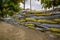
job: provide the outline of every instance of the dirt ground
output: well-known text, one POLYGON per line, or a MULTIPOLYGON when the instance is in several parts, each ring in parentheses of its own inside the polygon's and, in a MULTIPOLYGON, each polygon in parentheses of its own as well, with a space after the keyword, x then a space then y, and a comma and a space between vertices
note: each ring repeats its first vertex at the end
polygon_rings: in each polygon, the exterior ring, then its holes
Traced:
POLYGON ((45 35, 46 34, 39 31, 30 29, 25 28, 22 26, 16 27, 12 25, 5 22, 0 22, 0 40, 49 40, 49 38, 45 35))

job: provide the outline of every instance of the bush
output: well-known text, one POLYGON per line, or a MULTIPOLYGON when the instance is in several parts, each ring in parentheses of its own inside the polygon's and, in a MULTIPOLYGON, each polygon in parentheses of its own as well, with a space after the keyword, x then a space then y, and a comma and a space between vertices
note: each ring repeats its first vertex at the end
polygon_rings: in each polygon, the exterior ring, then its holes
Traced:
POLYGON ((0 0, 1 2, 0 2, 0 17, 3 17, 4 18, 4 17, 7 17, 7 14, 8 16, 12 16, 20 11, 21 8, 19 7, 20 6, 20 4, 16 2, 16 3, 13 1, 12 0, 5 0, 5 1, 4 0, 0 0), (4 1, 4 2, 3 2, 4 1))

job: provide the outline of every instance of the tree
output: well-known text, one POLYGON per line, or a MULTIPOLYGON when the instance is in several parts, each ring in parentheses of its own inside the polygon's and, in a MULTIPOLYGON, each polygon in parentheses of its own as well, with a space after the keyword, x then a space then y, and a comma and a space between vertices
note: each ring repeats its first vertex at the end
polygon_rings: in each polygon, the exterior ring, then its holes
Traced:
POLYGON ((42 5, 43 3, 48 5, 45 6, 48 8, 53 7, 50 5, 56 6, 60 5, 60 0, 41 0, 42 5))
POLYGON ((10 0, 16 3, 19 3, 25 1, 23 0, 10 0))
MULTIPOLYGON (((47 8, 51 8, 52 6, 53 9, 52 14, 54 11, 54 7, 58 6, 59 4, 60 6, 60 0, 41 0, 41 2, 41 4, 44 4, 46 6, 42 6, 46 9, 47 8)), ((40 1, 40 0, 37 0, 39 1, 40 1)))
POLYGON ((0 0, 0 17, 4 17, 3 18, 8 16, 6 15, 11 16, 12 16, 20 11, 21 8, 19 6, 21 5, 18 3, 23 1, 21 0, 0 0))

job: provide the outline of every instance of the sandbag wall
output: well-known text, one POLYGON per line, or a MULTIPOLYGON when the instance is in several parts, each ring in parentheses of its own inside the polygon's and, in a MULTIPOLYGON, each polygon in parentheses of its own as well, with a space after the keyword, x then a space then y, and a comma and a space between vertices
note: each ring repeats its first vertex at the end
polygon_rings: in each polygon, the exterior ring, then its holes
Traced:
POLYGON ((52 30, 52 28, 54 32, 55 31, 57 30, 57 31, 60 32, 60 31, 59 31, 58 30, 60 30, 60 17, 60 13, 55 13, 53 14, 49 13, 37 12, 24 12, 22 13, 23 12, 19 13, 18 18, 19 16, 18 20, 19 18, 18 22, 20 22, 20 24, 24 25, 26 27, 33 28, 41 30, 52 30))

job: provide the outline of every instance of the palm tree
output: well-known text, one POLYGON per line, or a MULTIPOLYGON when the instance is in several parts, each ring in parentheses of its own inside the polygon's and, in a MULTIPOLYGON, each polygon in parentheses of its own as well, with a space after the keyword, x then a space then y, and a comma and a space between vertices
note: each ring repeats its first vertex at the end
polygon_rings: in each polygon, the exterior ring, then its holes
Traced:
POLYGON ((24 1, 24 11, 25 9, 25 0, 24 1))
POLYGON ((30 1, 30 12, 31 10, 31 0, 30 1))

